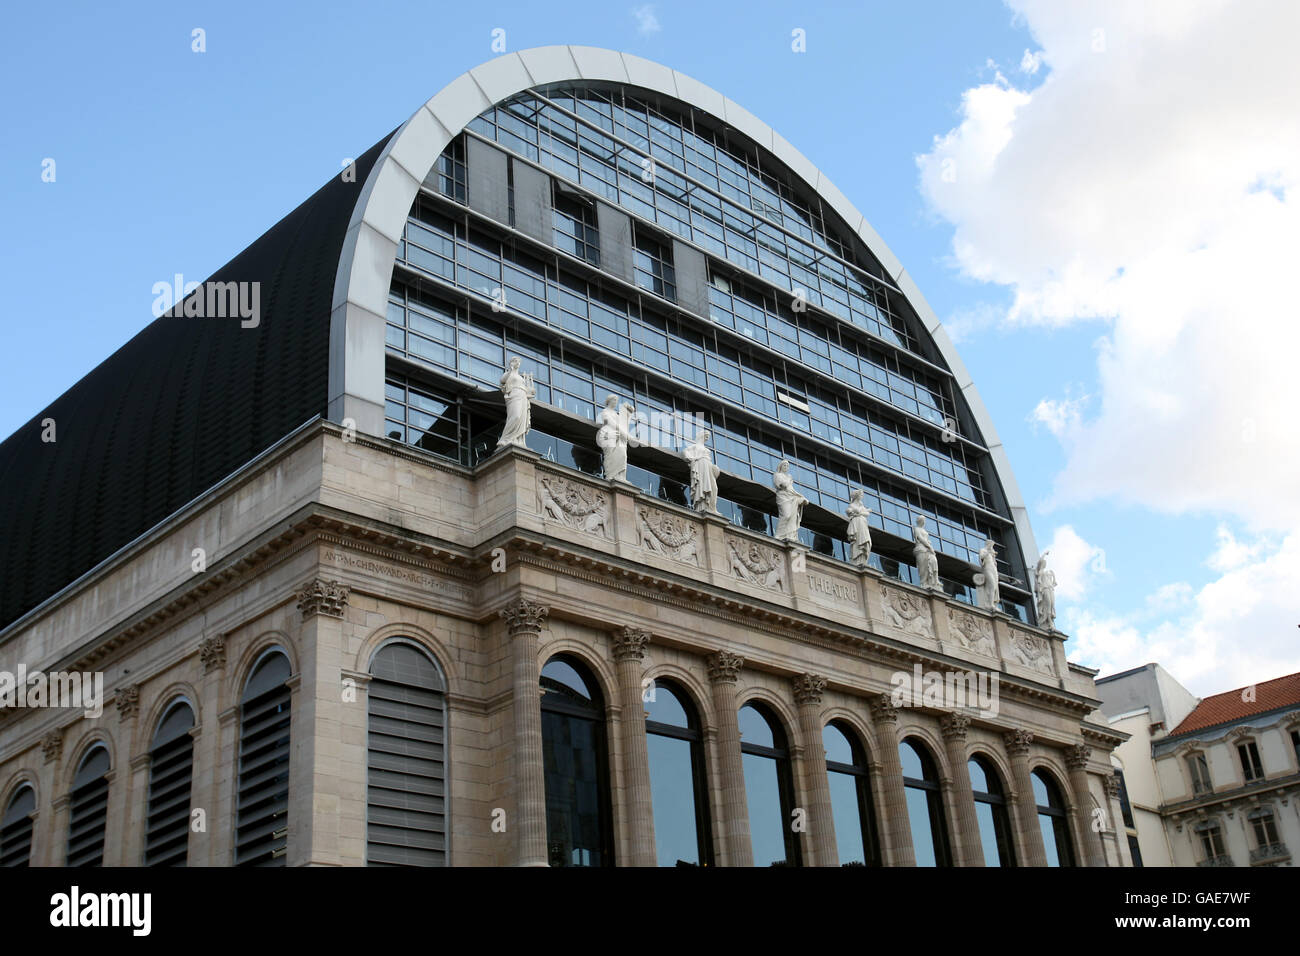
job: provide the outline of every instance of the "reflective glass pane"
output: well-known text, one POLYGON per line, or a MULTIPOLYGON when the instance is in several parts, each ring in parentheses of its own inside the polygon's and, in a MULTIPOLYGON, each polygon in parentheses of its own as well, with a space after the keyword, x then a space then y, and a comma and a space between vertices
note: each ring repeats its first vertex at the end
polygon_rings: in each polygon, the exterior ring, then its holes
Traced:
POLYGON ((647 737, 657 859, 659 866, 674 866, 679 861, 699 863, 699 843, 696 812, 695 787, 692 763, 692 742, 650 733, 647 737))
POLYGON ((744 753, 743 763, 754 865, 764 867, 786 859, 784 827, 785 823, 780 800, 778 762, 771 758, 744 753))

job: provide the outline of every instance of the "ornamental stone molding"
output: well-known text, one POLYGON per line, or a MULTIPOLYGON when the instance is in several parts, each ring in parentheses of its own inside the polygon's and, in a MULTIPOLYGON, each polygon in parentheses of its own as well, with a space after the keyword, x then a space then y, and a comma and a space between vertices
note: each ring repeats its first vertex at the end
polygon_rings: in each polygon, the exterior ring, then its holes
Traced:
POLYGON ((506 621, 509 634, 513 636, 523 633, 538 633, 542 630, 543 622, 549 613, 549 607, 524 599, 520 598, 499 611, 499 616, 506 621))
POLYGON ((873 722, 878 724, 883 723, 897 724, 899 717, 899 709, 894 703, 889 694, 880 694, 871 699, 870 708, 873 722))
POLYGON ((316 578, 302 589, 298 594, 298 608, 305 619, 317 614, 338 618, 342 618, 348 603, 349 589, 336 580, 328 581, 316 578))
POLYGON ((641 660, 644 656, 645 645, 649 642, 651 635, 650 630, 626 626, 613 634, 613 656, 616 661, 627 659, 641 660))
POLYGON ((950 631, 965 649, 991 657, 996 657, 996 648, 991 621, 959 609, 950 607, 948 611, 950 631))
POLYGON ((599 535, 606 538, 610 537, 608 526, 610 513, 610 498, 603 492, 580 483, 557 475, 539 473, 537 477, 537 495, 541 514, 545 520, 556 522, 567 528, 584 533, 599 535))
POLYGON ((645 506, 637 507, 638 544, 643 550, 699 567, 700 563, 698 551, 699 529, 695 522, 680 516, 645 506))
POLYGON ((725 651, 720 651, 708 657, 706 662, 710 681, 714 683, 735 683, 744 662, 743 658, 738 655, 725 651))
POLYGON ((1065 754, 1065 761, 1068 769, 1073 770, 1080 770, 1085 768, 1092 752, 1092 748, 1085 744, 1075 744, 1067 748, 1065 754))
POLYGON ((952 739, 964 744, 967 738, 968 730, 972 720, 968 715, 956 713, 949 713, 940 718, 940 727, 942 736, 946 739, 952 739))
POLYGON ((898 629, 907 633, 927 638, 935 638, 928 602, 923 598, 913 595, 906 591, 881 584, 880 588, 885 616, 889 624, 898 629))
POLYGON ((751 585, 784 592, 786 588, 783 553, 755 542, 728 535, 727 540, 729 568, 733 576, 751 585))
POLYGON ((199 649, 200 658, 205 675, 215 670, 224 668, 227 662, 226 649, 226 639, 224 635, 217 635, 202 640, 199 649))
POLYGON ((136 716, 139 710, 139 695, 140 689, 137 683, 118 690, 115 696, 115 700, 118 712, 119 720, 124 720, 136 716))
POLYGON ((1004 743, 1009 754, 1015 756, 1027 756, 1034 738, 1033 733, 1022 729, 1018 729, 1004 734, 1004 743))
POLYGON ((797 676, 793 679, 794 691, 794 698, 797 703, 820 703, 827 683, 827 678, 810 673, 805 673, 797 676))
POLYGON ((57 762, 61 757, 64 743, 64 735, 62 730, 51 730, 41 740, 41 747, 45 763, 57 762))
POLYGON ((1119 798, 1121 793, 1120 783, 1117 776, 1111 775, 1105 779, 1105 785, 1108 796, 1113 799, 1119 798))

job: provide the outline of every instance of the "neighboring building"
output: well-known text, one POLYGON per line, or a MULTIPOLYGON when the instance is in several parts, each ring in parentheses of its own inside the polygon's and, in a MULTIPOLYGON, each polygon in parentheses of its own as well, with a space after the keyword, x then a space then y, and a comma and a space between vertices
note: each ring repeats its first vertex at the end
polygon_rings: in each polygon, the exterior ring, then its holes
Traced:
POLYGON ((1206 866, 1291 865, 1291 853, 1300 840, 1300 673, 1197 700, 1155 663, 1149 665, 1096 681, 1111 727, 1131 736, 1111 754, 1122 773, 1132 811, 1130 838, 1139 841, 1143 865, 1206 866))
POLYGON ((1109 752, 1126 737, 1100 722, 1092 670, 1066 662, 1063 635, 1036 625, 1026 571, 1038 556, 1009 462, 963 364, 909 276, 860 214, 806 158, 747 111, 688 77, 632 56, 576 46, 506 54, 459 78, 213 277, 259 290, 256 319, 165 317, 152 324, 1 446, 1 666, 104 674, 113 705, 100 717, 53 709, 0 712, 0 860, 52 863, 337 864, 1128 864, 1109 752), (624 484, 603 478, 593 418, 609 392, 646 415, 624 484), (681 447, 702 421, 712 429, 722 515, 700 514, 689 499, 681 447), (499 384, 510 356, 536 381, 528 448, 495 446, 505 418, 499 384), (924 698, 917 707, 890 694, 914 673, 999 679, 991 701, 924 698), (783 458, 807 502, 798 543, 774 539, 772 473, 783 458), (843 513, 852 488, 864 488, 875 542, 871 566, 848 563, 843 513), (987 538, 999 544, 1000 606, 973 606, 977 554, 987 538), (919 588, 910 528, 923 515, 937 550, 942 589, 919 588), (57 441, 40 441, 46 419, 57 423, 57 441))

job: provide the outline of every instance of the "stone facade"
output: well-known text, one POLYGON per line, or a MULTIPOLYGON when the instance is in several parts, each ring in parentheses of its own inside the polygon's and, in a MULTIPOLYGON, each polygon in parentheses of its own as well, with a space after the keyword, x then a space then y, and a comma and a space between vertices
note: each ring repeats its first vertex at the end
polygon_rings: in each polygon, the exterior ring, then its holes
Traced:
POLYGON ((471 470, 420 451, 317 421, 308 425, 0 635, 5 668, 100 671, 113 706, 98 717, 53 709, 0 712, 0 802, 25 782, 37 791, 33 862, 59 866, 66 857, 69 787, 81 756, 98 740, 111 755, 106 865, 138 865, 142 858, 149 743, 167 704, 183 696, 195 711, 192 806, 203 809, 209 826, 188 838, 191 865, 231 864, 240 693, 260 653, 282 647, 291 663, 292 739, 287 863, 291 865, 364 865, 367 839, 367 685, 372 655, 391 637, 415 641, 436 660, 446 679, 446 848, 451 865, 546 865, 546 824, 538 677, 544 662, 560 651, 583 659, 600 684, 605 703, 615 862, 653 864, 655 850, 640 691, 646 678, 670 678, 689 691, 701 718, 715 863, 742 866, 751 860, 736 708, 759 697, 779 715, 790 739, 796 804, 809 810, 801 851, 805 863, 837 865, 820 729, 833 718, 855 729, 867 755, 886 864, 913 862, 896 743, 910 736, 926 741, 937 763, 956 862, 979 866, 978 838, 964 761, 978 751, 998 766, 1011 804, 1018 859, 1042 861, 1028 774, 1041 767, 1053 775, 1066 799, 1077 859, 1087 865, 1120 865, 1113 835, 1090 827, 1092 808, 1109 805, 1110 752, 1125 736, 1090 720, 1097 703, 1091 671, 1065 662, 1062 636, 801 549, 550 463, 523 448, 505 449, 471 470), (890 679, 915 667, 941 672, 991 670, 1000 678, 997 713, 893 705, 890 679), (208 566, 196 574, 189 555, 203 546, 208 566))

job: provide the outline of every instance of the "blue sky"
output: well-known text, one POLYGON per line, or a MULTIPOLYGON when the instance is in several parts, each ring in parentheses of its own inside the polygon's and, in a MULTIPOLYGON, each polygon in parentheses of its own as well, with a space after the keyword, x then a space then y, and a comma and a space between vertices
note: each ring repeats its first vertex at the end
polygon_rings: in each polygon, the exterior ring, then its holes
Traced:
MULTIPOLYGON (((1009 452, 1042 549, 1056 538, 1063 563, 1062 626, 1079 634, 1068 649, 1072 658, 1107 670, 1158 658, 1200 694, 1297 670, 1295 604, 1258 607, 1249 627, 1284 634, 1257 657, 1220 661, 1232 641, 1233 616, 1206 610, 1226 577, 1252 581, 1290 569, 1274 560, 1294 543, 1295 514, 1269 528, 1251 481, 1231 474, 1180 490, 1166 477, 1141 474, 1119 426, 1133 397, 1120 387, 1126 343, 1146 329, 1131 286, 1116 286, 1115 267, 1144 274, 1152 241, 1111 262, 1097 229, 1074 234, 1051 217, 1090 189, 1107 227, 1106 182, 1091 182, 1113 141, 1105 97, 1121 95, 1115 79, 1188 34, 1187 24, 1155 2, 1136 24, 1105 2, 1072 20, 1027 0, 1013 8, 1001 2, 798 4, 574 3, 564 4, 296 3, 132 4, 129 13, 100 4, 21 5, 8 12, 0 53, 5 89, 0 160, 6 218, 2 255, 9 347, 0 352, 0 435, 14 431, 151 320, 152 285, 179 272, 196 281, 218 268, 460 73, 492 57, 492 30, 505 29, 508 50, 558 43, 588 44, 632 52, 690 74, 744 105, 802 150, 862 210, 914 277, 937 314, 955 327, 960 348, 1009 452), (1076 53, 1105 28, 1107 73, 1076 53), (1054 131, 1051 124, 1095 89, 1099 105, 1054 131), (946 157, 961 164, 955 184, 933 175, 946 157), (791 30, 806 31, 806 53, 791 52, 791 30), (1067 173, 1082 151, 1095 151, 1097 162, 1067 173), (191 30, 205 30, 206 52, 191 51, 191 30), (44 159, 55 159, 55 182, 41 182, 44 159), (1019 184, 1042 201, 1026 209, 1019 184)), ((1262 142, 1237 158, 1275 188, 1270 194, 1291 218, 1293 171, 1262 142)), ((1117 207, 1110 226, 1120 238, 1134 234, 1117 207)), ((1164 384, 1176 403, 1191 401, 1172 380, 1164 384)), ((1192 31, 1223 31, 1207 14, 1192 31)), ((1188 129, 1213 120, 1191 113, 1188 129)))

